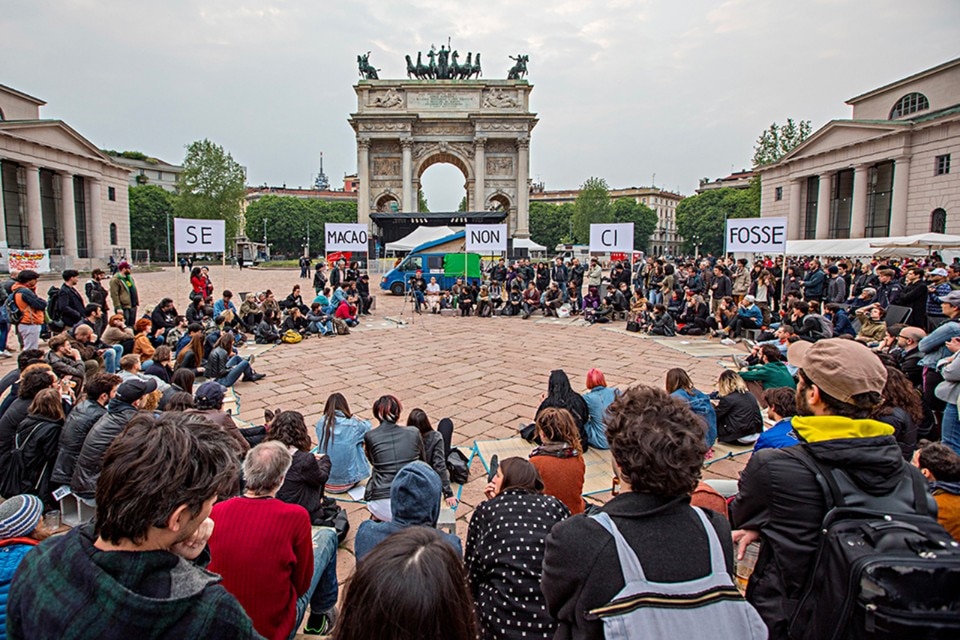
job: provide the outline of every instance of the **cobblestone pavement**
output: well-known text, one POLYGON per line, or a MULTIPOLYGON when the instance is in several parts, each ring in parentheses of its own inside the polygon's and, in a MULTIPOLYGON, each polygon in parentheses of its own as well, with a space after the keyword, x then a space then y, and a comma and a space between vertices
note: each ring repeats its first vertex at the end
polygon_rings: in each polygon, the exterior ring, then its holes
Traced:
MULTIPOLYGON (((686 369, 699 389, 710 392, 721 369, 715 358, 695 358, 622 330, 622 323, 591 326, 577 320, 453 317, 415 314, 401 299, 379 291, 379 276, 370 278, 377 297, 373 316, 368 317, 348 336, 310 338, 297 345, 280 345, 257 357, 255 368, 269 377, 257 383, 240 382, 235 388, 240 399, 239 418, 259 424, 266 407, 301 411, 311 427, 321 417, 326 396, 336 391, 345 394, 354 413, 370 419, 372 403, 381 395, 393 394, 403 402, 404 416, 415 406, 424 409, 434 423, 449 415, 455 424, 454 444, 468 449, 475 439, 505 438, 515 435, 521 422, 531 422, 552 369, 564 368, 576 390, 583 391, 586 371, 595 366, 603 371, 610 385, 625 388, 639 383, 662 387, 665 370, 676 366, 686 369)), ((216 266, 211 271, 217 297, 224 286, 237 293, 271 288, 279 300, 286 296, 294 284, 302 284, 305 301, 312 297, 311 281, 298 278, 297 270, 235 269, 216 266)), ((186 307, 189 288, 187 275, 175 270, 134 274, 144 302, 141 312, 164 296, 174 297, 181 312, 186 307)), ((481 499, 486 482, 481 463, 474 459, 470 482, 464 486, 456 516, 458 534, 465 539, 470 512, 481 499)), ((353 571, 352 534, 367 514, 360 504, 348 504, 352 529, 346 552, 339 553, 341 581, 353 571)), ((704 477, 736 478, 745 463, 745 457, 713 463, 704 477)), ((11 361, 6 361, 0 371, 9 370, 11 361)), ((606 500, 610 494, 602 494, 593 499, 606 500)), ((41 281, 43 291, 51 285, 41 281)))

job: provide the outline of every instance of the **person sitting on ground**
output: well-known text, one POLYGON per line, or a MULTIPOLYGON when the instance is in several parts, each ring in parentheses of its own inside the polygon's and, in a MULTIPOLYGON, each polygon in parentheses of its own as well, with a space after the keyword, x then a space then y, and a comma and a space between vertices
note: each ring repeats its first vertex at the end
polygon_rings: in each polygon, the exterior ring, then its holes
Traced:
POLYGON ((92 361, 97 363, 97 369, 101 368, 99 362, 103 363, 102 368, 108 373, 116 373, 118 360, 123 354, 123 348, 119 345, 110 346, 101 341, 91 327, 82 323, 75 328, 74 337, 79 346, 79 350, 86 350, 85 361, 92 361))
POLYGON ((664 304, 666 305, 667 311, 675 321, 680 317, 684 304, 684 297, 678 290, 674 289, 668 296, 664 304))
POLYGON ((206 377, 217 382, 224 387, 230 387, 237 383, 241 378, 245 381, 255 382, 265 378, 266 374, 254 372, 250 359, 246 359, 234 352, 234 336, 232 332, 227 331, 222 334, 208 357, 205 374, 206 377))
POLYGON ((857 317, 861 324, 860 330, 856 336, 856 340, 868 344, 877 344, 883 341, 887 330, 887 325, 885 321, 886 311, 879 304, 875 303, 856 310, 857 317))
POLYGON ((465 317, 470 315, 473 308, 474 302, 467 285, 463 285, 460 293, 457 299, 457 304, 460 311, 460 317, 465 317))
POLYGON ((585 505, 582 496, 584 478, 586 470, 578 433, 572 416, 565 409, 547 408, 538 414, 536 422, 537 434, 543 443, 534 448, 529 455, 530 461, 536 468, 543 482, 545 495, 552 495, 562 502, 574 514, 583 512, 585 505))
POLYGON ((608 388, 604 374, 599 369, 593 368, 586 373, 586 386, 588 391, 582 396, 588 408, 588 418, 585 429, 589 445, 604 450, 609 448, 605 433, 606 428, 604 421, 605 412, 614 399, 621 394, 618 388, 608 388))
MULTIPOLYGON (((392 518, 390 522, 380 522, 369 519, 362 522, 358 527, 354 545, 357 562, 362 562, 374 548, 396 533, 410 527, 425 527, 436 528, 440 513, 441 489, 441 481, 433 469, 427 464, 421 461, 413 461, 401 468, 391 484, 390 499, 392 518)), ((458 555, 462 555, 461 541, 456 535, 448 533, 441 534, 455 550, 458 555)))
POLYGON ((779 348, 771 344, 763 344, 758 347, 759 362, 749 366, 739 372, 740 377, 746 382, 748 387, 758 400, 761 400, 760 395, 764 390, 780 387, 796 388, 796 382, 784 361, 779 348))
POLYGON ((112 398, 108 401, 105 412, 90 429, 85 438, 77 459, 70 485, 73 493, 86 503, 92 504, 96 494, 105 454, 112 443, 133 418, 137 416, 146 396, 156 390, 157 384, 154 379, 132 378, 121 383, 112 398))
POLYGON ((764 391, 764 400, 767 406, 766 413, 768 419, 774 422, 773 426, 765 429, 754 445, 755 452, 765 448, 782 448, 799 444, 799 439, 792 425, 792 419, 796 412, 796 394, 795 389, 787 387, 779 387, 764 391))
MULTIPOLYGON (((556 637, 594 639, 604 638, 604 619, 590 614, 615 600, 627 584, 635 584, 645 592, 663 593, 665 582, 680 589, 683 582, 691 594, 711 587, 725 592, 732 600, 702 609, 684 609, 682 615, 700 614, 715 635, 733 638, 767 638, 761 619, 740 600, 733 582, 734 558, 729 525, 722 514, 690 507, 690 495, 698 485, 707 448, 703 423, 688 410, 685 404, 652 387, 639 386, 627 390, 610 406, 607 432, 621 493, 605 504, 597 515, 578 514, 555 525, 546 540, 541 587, 550 614, 559 626, 556 637), (719 617, 710 615, 711 609, 735 606, 736 610, 719 617), (620 559, 627 548, 635 558, 630 561, 620 559), (628 573, 629 562, 642 570, 628 573)), ((655 608, 663 637, 681 637, 670 633, 668 612, 655 608)))
POLYGON ((309 332, 323 336, 335 336, 336 334, 330 315, 324 312, 321 303, 315 301, 311 304, 311 308, 305 318, 307 325, 307 329, 309 332))
POLYGON ((299 285, 294 285, 291 292, 280 304, 280 308, 288 311, 294 308, 299 309, 304 316, 308 310, 308 309, 304 303, 299 285))
MULTIPOLYGON (((19 383, 11 391, 12 400, 0 418, 0 469, 7 469, 10 453, 15 445, 16 433, 22 421, 27 417, 31 404, 40 391, 55 386, 59 387, 59 381, 48 364, 40 362, 26 366, 21 373, 19 383)), ((29 350, 35 354, 39 350, 29 350)))
POLYGON ((172 353, 171 348, 165 345, 158 346, 153 355, 152 364, 143 370, 143 375, 157 377, 165 386, 170 384, 173 367, 172 353))
POLYGON ((222 293, 222 297, 213 304, 213 313, 214 317, 218 317, 229 311, 237 318, 241 317, 236 307, 232 301, 233 294, 232 291, 225 289, 222 293))
POLYGON ((761 309, 756 305, 754 296, 749 295, 745 295, 741 301, 737 306, 736 314, 731 321, 727 329, 728 335, 735 339, 743 337, 743 330, 748 329, 759 329, 763 324, 763 317, 761 309))
POLYGON ((280 411, 270 423, 269 429, 264 441, 278 441, 284 444, 293 457, 290 469, 286 474, 276 497, 285 502, 292 504, 298 504, 306 509, 310 516, 312 525, 320 525, 326 522, 323 507, 325 485, 330 475, 331 461, 327 455, 320 453, 311 453, 313 447, 302 413, 294 411, 280 411))
POLYGON ((705 441, 709 450, 715 444, 717 437, 717 423, 716 412, 708 396, 695 388, 689 376, 684 369, 675 368, 667 371, 665 378, 665 388, 667 393, 682 400, 688 404, 690 408, 705 424, 705 441))
POLYGON ((737 306, 731 296, 726 296, 718 301, 715 297, 713 303, 716 305, 713 316, 708 319, 708 325, 713 332, 713 337, 728 337, 728 329, 737 312, 737 306))
POLYGON ((355 305, 351 305, 347 300, 341 300, 336 309, 334 316, 342 321, 349 327, 355 327, 359 323, 357 315, 357 308, 355 305))
POLYGON ((154 332, 151 321, 147 318, 139 318, 134 325, 135 335, 133 353, 139 355, 142 364, 152 360, 155 348, 163 344, 163 340, 160 336, 163 330, 159 329, 154 332))
POLYGON ((763 420, 759 404, 755 396, 748 392, 747 386, 739 374, 730 370, 725 370, 720 374, 717 384, 719 401, 716 407, 718 441, 725 444, 753 444, 763 429, 763 420))
POLYGON ((346 589, 340 616, 334 629, 333 640, 360 640, 374 636, 379 640, 408 640, 412 638, 442 638, 446 640, 476 640, 478 633, 473 601, 468 591, 465 571, 459 556, 438 531, 425 527, 409 527, 391 536, 389 544, 376 545, 364 562, 360 562, 346 589))
POLYGON ((281 340, 276 324, 276 317, 272 310, 265 310, 262 319, 256 327, 254 332, 256 344, 279 344, 281 340))
POLYGON ((688 290, 686 297, 685 305, 678 321, 684 325, 677 332, 682 335, 705 335, 709 330, 709 307, 704 301, 703 297, 688 290))
POLYGON ((226 388, 214 381, 206 381, 195 390, 195 408, 187 412, 193 415, 199 415, 205 417, 209 422, 225 431, 233 438, 238 452, 238 457, 242 458, 250 448, 250 444, 246 440, 229 412, 223 410, 224 401, 226 388))
POLYGON ((73 407, 65 421, 59 439, 57 457, 52 469, 51 482, 52 486, 69 485, 72 480, 77 460, 87 435, 96 422, 106 413, 106 406, 117 390, 122 381, 118 375, 101 373, 96 375, 87 382, 84 390, 86 398, 73 407))
POLYGON ((802 341, 815 342, 833 337, 833 327, 827 319, 814 311, 807 301, 798 301, 793 304, 789 323, 795 328, 796 334, 802 341))
POLYGON ((191 299, 191 302, 186 309, 185 313, 185 317, 189 323, 200 323, 206 312, 206 299, 199 296, 191 299))
POLYGON ((14 495, 0 505, 0 552, 4 561, 0 564, 0 605, 0 637, 6 640, 6 614, 7 596, 16 571, 26 554, 55 532, 47 528, 43 520, 44 506, 38 497, 28 494, 14 495))
MULTIPOLYGON (((541 307, 541 294, 535 283, 531 281, 523 292, 522 297, 522 303, 523 319, 530 318, 528 317, 541 307)), ((512 299, 508 302, 512 305, 514 301, 512 299)))
POLYGON ((470 578, 470 588, 476 604, 476 614, 481 631, 480 637, 485 639, 502 637, 553 638, 556 624, 549 613, 540 587, 545 541, 552 527, 569 517, 569 510, 555 497, 543 494, 544 485, 533 463, 516 457, 501 460, 494 479, 485 488, 486 500, 477 505, 469 523, 464 560, 470 578))
POLYGON ((939 442, 933 443, 927 440, 921 440, 912 460, 914 466, 918 467, 928 482, 933 496, 937 504, 937 520, 950 534, 955 540, 960 541, 960 456, 948 446, 939 442))
POLYGON ((281 309, 272 290, 268 289, 263 292, 263 298, 260 302, 261 308, 265 317, 268 311, 272 314, 273 318, 279 318, 281 314, 281 309))
POLYGON ((279 331, 282 335, 290 331, 300 334, 301 336, 308 337, 309 331, 309 322, 305 316, 298 307, 291 307, 288 311, 286 316, 281 324, 279 331))
POLYGON ((374 417, 381 423, 364 435, 364 450, 372 466, 372 475, 366 486, 364 497, 368 509, 374 518, 383 521, 390 521, 392 517, 390 502, 390 486, 398 471, 407 464, 415 460, 426 460, 422 440, 418 429, 397 425, 403 407, 395 396, 386 395, 380 397, 374 404, 373 409, 374 417))
POLYGON ((447 453, 443 437, 438 431, 434 430, 426 413, 422 409, 416 408, 410 411, 406 422, 407 426, 416 428, 420 432, 423 442, 425 459, 437 474, 440 479, 444 499, 449 507, 457 506, 457 500, 450 485, 449 472, 446 465, 447 453))
POLYGON ((325 487, 328 493, 344 493, 366 478, 370 476, 370 467, 363 449, 364 437, 371 428, 370 422, 352 414, 346 399, 342 394, 335 392, 328 397, 324 407, 323 417, 317 422, 316 431, 319 452, 326 454, 331 461, 331 472, 325 487))
POLYGON ((582 311, 584 319, 593 324, 597 319, 597 313, 599 309, 601 301, 598 287, 589 285, 587 295, 583 297, 582 304, 582 311))
POLYGON ((166 336, 166 332, 176 326, 178 314, 172 299, 168 298, 163 298, 153 310, 150 316, 151 323, 154 329, 162 329, 164 337, 166 336))
POLYGON ((180 347, 176 357, 175 364, 176 369, 187 369, 192 371, 197 376, 204 374, 205 353, 205 340, 202 326, 196 323, 189 325, 189 334, 183 338, 187 340, 186 345, 180 347))
POLYGON ((476 317, 492 317, 493 309, 490 297, 489 287, 485 284, 480 287, 477 298, 476 317))
POLYGON ((845 335, 855 337, 857 333, 852 324, 847 313, 841 305, 837 303, 827 303, 824 315, 834 326, 834 336, 839 337, 845 335))
POLYGON ((263 314, 255 294, 249 293, 241 305, 239 312, 239 317, 247 332, 252 332, 260 321, 263 314))
POLYGON ((609 310, 615 316, 618 314, 624 315, 629 309, 629 304, 625 296, 613 283, 607 285, 606 290, 606 294, 604 298, 602 306, 609 310))
POLYGON ((178 368, 173 371, 171 378, 171 383, 168 388, 163 391, 158 406, 161 411, 175 410, 169 407, 169 404, 175 394, 182 393, 187 393, 190 397, 190 408, 193 408, 193 386, 196 376, 192 370, 184 368, 178 368))
POLYGON ((7 488, 13 494, 31 493, 41 498, 46 508, 51 509, 57 508, 57 501, 52 495, 51 474, 57 458, 58 446, 65 417, 63 405, 61 401, 61 388, 57 386, 41 390, 31 402, 27 415, 20 424, 15 435, 15 448, 18 449, 22 466, 19 479, 19 486, 7 488))
POLYGON ((440 310, 440 296, 441 290, 435 276, 431 276, 430 281, 426 286, 426 295, 425 299, 428 312, 438 314, 440 310))
POLYGON ((586 429, 586 423, 589 417, 589 411, 587 405, 582 396, 574 391, 571 386, 567 375, 561 368, 550 372, 547 391, 543 396, 536 413, 536 419, 544 409, 551 407, 566 409, 573 418, 576 425, 582 451, 586 452, 589 447, 586 429))
POLYGON ((141 372, 140 356, 135 354, 129 354, 124 356, 120 359, 118 374, 124 382, 131 379, 143 379, 141 372))
POLYGON ((911 461, 918 442, 918 429, 924 421, 924 410, 921 396, 902 372, 894 367, 886 365, 887 380, 882 392, 883 402, 875 408, 870 417, 874 420, 888 424, 894 428, 894 436, 900 447, 904 460, 911 461))
POLYGON ((659 336, 672 337, 676 335, 676 323, 674 318, 663 304, 656 304, 653 308, 653 312, 646 329, 648 334, 659 336))
POLYGON ((46 362, 50 365, 54 373, 60 378, 70 376, 80 384, 84 381, 86 369, 79 350, 71 343, 68 333, 61 333, 50 338, 47 343, 49 350, 45 357, 46 362))

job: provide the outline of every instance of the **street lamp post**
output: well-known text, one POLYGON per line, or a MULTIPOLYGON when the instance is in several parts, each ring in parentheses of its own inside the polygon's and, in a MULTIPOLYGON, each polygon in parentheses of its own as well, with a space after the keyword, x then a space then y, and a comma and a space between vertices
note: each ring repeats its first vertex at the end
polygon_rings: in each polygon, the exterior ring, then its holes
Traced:
POLYGON ((263 220, 263 250, 264 260, 267 256, 267 225, 268 219, 265 217, 263 220))
POLYGON ((167 243, 167 261, 169 262, 171 258, 171 245, 170 222, 170 217, 169 210, 165 212, 166 221, 167 243))

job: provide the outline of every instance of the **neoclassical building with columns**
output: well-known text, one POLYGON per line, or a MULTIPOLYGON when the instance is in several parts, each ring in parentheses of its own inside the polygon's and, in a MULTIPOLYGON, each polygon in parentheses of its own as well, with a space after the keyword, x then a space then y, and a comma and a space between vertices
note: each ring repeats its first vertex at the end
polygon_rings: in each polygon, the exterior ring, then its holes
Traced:
POLYGON ((16 249, 50 249, 51 269, 86 268, 102 265, 110 255, 127 255, 130 244, 130 225, 127 187, 130 171, 116 164, 93 144, 61 120, 40 119, 40 108, 45 101, 0 84, 0 203, 0 245, 16 249))
POLYGON ((960 57, 847 100, 852 109, 852 117, 829 122, 776 163, 757 169, 762 179, 761 216, 787 216, 789 239, 830 239, 901 236, 930 232, 960 233, 960 166, 952 165, 952 154, 957 153, 960 162, 960 57))

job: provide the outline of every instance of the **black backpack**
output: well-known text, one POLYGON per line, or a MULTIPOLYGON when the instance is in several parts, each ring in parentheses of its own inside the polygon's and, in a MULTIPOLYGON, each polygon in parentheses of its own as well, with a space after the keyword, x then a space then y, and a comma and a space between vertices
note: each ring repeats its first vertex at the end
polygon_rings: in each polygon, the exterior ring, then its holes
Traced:
POLYGON ((58 323, 61 321, 62 315, 58 305, 59 297, 61 292, 59 287, 51 286, 47 293, 47 315, 52 323, 58 323))
POLYGON ((16 298, 17 290, 8 295, 3 303, 7 312, 8 322, 12 325, 16 325, 21 323, 23 319, 24 313, 16 303, 16 298))
POLYGON ((783 449, 814 473, 824 492, 829 508, 824 518, 815 561, 790 623, 788 636, 796 640, 870 639, 875 640, 960 638, 960 543, 954 541, 930 512, 925 479, 905 462, 901 480, 893 492, 884 496, 872 496, 861 491, 843 470, 823 466, 800 447, 783 449))

